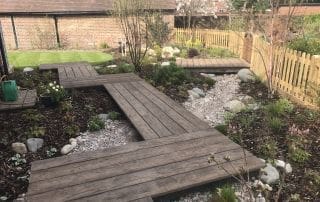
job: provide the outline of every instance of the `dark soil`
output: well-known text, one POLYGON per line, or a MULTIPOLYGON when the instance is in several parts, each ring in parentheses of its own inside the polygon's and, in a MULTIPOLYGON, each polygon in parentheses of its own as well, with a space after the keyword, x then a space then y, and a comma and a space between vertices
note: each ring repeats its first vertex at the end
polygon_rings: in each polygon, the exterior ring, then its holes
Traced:
MULTIPOLYGON (((73 90, 68 93, 69 97, 68 99, 72 104, 72 108, 65 112, 62 105, 54 107, 45 107, 40 103, 33 109, 28 109, 12 111, 0 112, 0 190, 0 197, 4 196, 11 200, 18 197, 18 195, 27 192, 28 182, 27 177, 29 176, 30 162, 37 160, 49 158, 47 151, 51 148, 55 147, 58 151, 53 157, 60 155, 59 151, 63 145, 68 143, 69 138, 76 136, 76 134, 68 135, 65 129, 71 125, 79 129, 80 133, 87 130, 87 124, 90 117, 102 113, 107 113, 111 111, 116 111, 122 113, 108 93, 102 88, 93 88, 73 90), (15 142, 25 142, 30 135, 31 127, 44 127, 46 134, 40 137, 44 139, 44 146, 35 153, 29 152, 22 157, 26 159, 27 163, 16 166, 9 159, 15 155, 11 148, 11 144, 15 142)), ((21 75, 16 73, 16 77, 11 76, 18 79, 17 83, 25 87, 34 87, 52 81, 57 75, 53 72, 49 81, 45 74, 36 73, 28 79, 31 81, 26 81, 21 75)))
MULTIPOLYGON (((271 194, 271 202, 276 197, 279 187, 283 187, 280 193, 279 201, 288 201, 294 194, 299 195, 298 201, 316 201, 320 199, 320 116, 319 112, 309 110, 295 104, 293 112, 281 116, 281 119, 284 124, 279 131, 272 130, 268 124, 266 111, 263 107, 256 111, 245 111, 238 114, 231 120, 227 129, 227 135, 257 156, 265 159, 274 156, 275 159, 281 159, 291 164, 293 168, 293 173, 284 175, 282 172, 282 177, 284 177, 284 184, 281 186, 278 184, 271 194), (298 138, 304 150, 311 154, 308 160, 299 163, 291 159, 289 153, 290 138, 298 138), (307 134, 290 133, 288 129, 295 125, 300 131, 310 130, 307 134), (275 143, 275 149, 270 149, 266 151, 266 148, 272 148, 272 143, 275 143)), ((274 102, 279 99, 278 94, 269 99, 267 89, 262 83, 252 83, 250 84, 241 84, 241 91, 253 97, 258 101, 265 105, 269 103, 274 102)))

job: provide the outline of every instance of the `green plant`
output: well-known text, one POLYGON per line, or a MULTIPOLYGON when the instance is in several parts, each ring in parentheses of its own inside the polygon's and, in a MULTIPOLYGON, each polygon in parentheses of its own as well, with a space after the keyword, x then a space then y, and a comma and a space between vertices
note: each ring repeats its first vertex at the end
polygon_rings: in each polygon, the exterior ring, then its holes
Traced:
POLYGON ((28 109, 24 111, 22 115, 22 119, 23 119, 28 122, 33 123, 37 124, 36 123, 41 121, 45 117, 41 114, 35 109, 28 109))
POLYGON ((290 159, 295 162, 298 163, 304 163, 309 160, 309 159, 311 156, 311 154, 307 152, 307 151, 302 148, 297 146, 298 145, 292 144, 290 145, 289 146, 289 155, 288 153, 289 159, 290 159))
POLYGON ((237 114, 230 112, 225 112, 224 117, 225 124, 228 125, 235 116, 237 114))
POLYGON ((274 160, 276 157, 278 149, 277 142, 272 138, 270 137, 266 139, 266 140, 259 142, 258 147, 260 152, 263 157, 269 159, 274 160))
POLYGON ((207 87, 211 87, 215 85, 216 81, 211 78, 207 77, 205 77, 203 82, 209 86, 207 87))
POLYGON ((100 48, 102 49, 106 49, 109 48, 108 44, 105 42, 104 42, 100 44, 100 48))
POLYGON ((55 156, 58 151, 55 147, 49 147, 51 148, 46 151, 46 155, 50 158, 54 156, 55 156))
POLYGON ((256 116, 254 115, 249 116, 249 115, 244 114, 244 115, 240 117, 239 121, 241 126, 241 128, 246 129, 246 130, 250 128, 256 119, 256 116))
POLYGON ((88 123, 88 127, 89 131, 97 131, 105 128, 105 124, 98 116, 94 116, 92 117, 91 117, 88 123))
POLYGON ((287 113, 292 113, 294 108, 294 106, 289 100, 285 99, 281 99, 275 102, 276 103, 271 103, 266 106, 266 112, 273 116, 277 117, 285 115, 287 113))
POLYGON ((312 55, 319 55, 320 53, 320 40, 318 39, 305 37, 301 37, 293 40, 288 44, 288 47, 295 50, 308 53, 312 55))
POLYGON ((28 137, 35 137, 39 138, 37 137, 42 137, 44 136, 46 131, 45 127, 34 126, 30 128, 28 132, 28 137))
POLYGON ((190 48, 188 51, 188 58, 192 58, 197 56, 200 55, 199 51, 195 48, 190 48))
POLYGON ((59 106, 60 110, 60 111, 64 112, 68 112, 72 110, 73 107, 72 102, 71 100, 67 100, 60 102, 59 106))
POLYGON ((281 130, 284 125, 283 121, 280 118, 276 117, 271 117, 266 121, 268 121, 268 125, 271 129, 272 131, 276 133, 281 131, 281 130))
POLYGON ((316 187, 320 187, 320 172, 313 170, 308 170, 306 173, 306 175, 313 183, 316 187))
POLYGON ((147 24, 149 25, 148 30, 150 34, 150 39, 149 43, 154 43, 160 46, 161 46, 166 42, 169 40, 169 35, 170 37, 171 30, 169 26, 169 23, 164 21, 163 18, 164 18, 162 14, 160 13, 156 13, 151 17, 153 18, 147 18, 147 24))
POLYGON ((220 124, 220 125, 215 126, 215 129, 222 133, 223 134, 227 134, 228 130, 228 126, 224 124, 220 124))
POLYGON ((235 193, 235 189, 230 185, 226 185, 221 188, 217 188, 216 194, 217 196, 217 201, 222 202, 235 202, 237 201, 237 197, 235 193))
POLYGON ((180 85, 190 80, 191 79, 189 74, 182 68, 176 67, 178 66, 174 63, 171 63, 170 66, 160 67, 156 67, 156 68, 152 76, 152 80, 154 81, 157 86, 166 86, 171 84, 176 85, 180 85))
POLYGON ((73 137, 75 136, 79 133, 80 129, 77 125, 73 124, 69 125, 66 127, 64 131, 65 131, 65 135, 66 133, 69 137, 73 137))
POLYGON ((188 48, 192 48, 199 49, 203 48, 203 44, 200 40, 196 39, 195 40, 189 39, 191 40, 186 41, 186 47, 188 48))
POLYGON ((237 56, 228 50, 223 48, 207 48, 209 49, 204 49, 204 51, 209 57, 214 58, 228 58, 235 57, 237 56))
POLYGON ((108 113, 109 118, 112 120, 118 120, 120 118, 121 114, 118 112, 112 111, 108 113))
POLYGON ((66 94, 65 88, 64 90, 63 86, 57 85, 55 81, 53 83, 49 83, 46 87, 46 91, 45 95, 50 97, 53 103, 58 103, 66 98, 67 95, 66 94))
POLYGON ((8 160, 10 161, 8 162, 12 162, 15 166, 19 166, 23 164, 26 164, 26 160, 27 159, 23 158, 23 156, 19 154, 16 154, 8 160))

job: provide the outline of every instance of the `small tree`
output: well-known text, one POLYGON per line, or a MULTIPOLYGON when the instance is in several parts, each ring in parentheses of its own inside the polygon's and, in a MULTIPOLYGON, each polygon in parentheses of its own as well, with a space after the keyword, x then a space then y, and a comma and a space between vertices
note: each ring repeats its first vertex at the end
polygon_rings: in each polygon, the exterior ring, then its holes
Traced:
POLYGON ((135 67, 135 72, 140 72, 142 68, 142 61, 146 54, 149 45, 148 42, 149 33, 148 32, 148 20, 145 20, 150 17, 149 8, 147 1, 143 0, 117 0, 114 4, 114 13, 117 19, 119 20, 121 28, 124 34, 126 41, 128 45, 130 57, 132 62, 135 67))
POLYGON ((148 44, 154 44, 154 43, 161 46, 162 45, 167 41, 169 40, 169 35, 170 37, 171 30, 169 26, 169 23, 164 21, 163 16, 161 13, 162 12, 155 12, 152 17, 147 19, 147 23, 149 26, 149 31, 150 35, 149 40, 150 38, 150 43, 148 44))

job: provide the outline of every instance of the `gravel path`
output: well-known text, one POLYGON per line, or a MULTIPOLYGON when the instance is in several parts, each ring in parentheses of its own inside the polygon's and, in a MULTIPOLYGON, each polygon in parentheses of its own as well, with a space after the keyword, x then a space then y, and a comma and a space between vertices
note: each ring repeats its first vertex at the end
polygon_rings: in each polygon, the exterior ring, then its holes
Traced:
POLYGON ((240 81, 235 74, 215 76, 211 74, 208 74, 212 79, 216 80, 215 86, 207 92, 205 97, 199 99, 193 100, 189 100, 184 103, 184 107, 191 112, 201 119, 205 121, 211 125, 211 126, 215 126, 224 122, 225 111, 223 107, 225 103, 241 95, 238 93, 240 81))
POLYGON ((105 120, 105 129, 95 132, 86 132, 77 137, 77 146, 69 153, 77 153, 81 152, 99 150, 117 146, 125 145, 129 142, 134 142, 138 141, 139 134, 127 120, 114 120, 116 121, 109 120, 105 120))
MULTIPOLYGON (((216 81, 215 86, 207 92, 205 97, 193 100, 189 100, 183 104, 186 109, 190 111, 198 117, 203 120, 210 124, 211 126, 215 126, 224 122, 224 116, 226 112, 223 107, 225 103, 241 95, 238 91, 240 87, 239 85, 240 81, 237 77, 238 76, 233 74, 227 75, 223 75, 215 76, 209 73, 208 77, 209 76, 216 81)), ((183 195, 178 199, 174 202, 206 202, 212 200, 212 191, 215 190, 208 191, 209 188, 202 191, 189 192, 183 195)))

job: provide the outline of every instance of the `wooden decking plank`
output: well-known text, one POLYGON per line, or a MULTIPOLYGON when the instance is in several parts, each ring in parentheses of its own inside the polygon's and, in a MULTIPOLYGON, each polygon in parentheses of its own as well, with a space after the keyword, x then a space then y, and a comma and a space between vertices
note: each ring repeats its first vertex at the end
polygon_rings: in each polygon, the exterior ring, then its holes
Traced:
POLYGON ((123 86, 138 100, 159 120, 168 130, 172 132, 172 134, 178 135, 188 132, 182 128, 179 124, 177 124, 174 118, 172 118, 162 111, 156 104, 149 100, 148 95, 146 95, 142 94, 133 84, 134 83, 124 83, 123 86))
POLYGON ((85 161, 68 164, 57 167, 49 168, 45 170, 33 171, 33 175, 31 176, 30 183, 35 183, 39 181, 70 175, 104 167, 110 167, 116 165, 123 164, 123 165, 131 162, 140 160, 144 159, 153 158, 160 155, 167 155, 177 151, 187 150, 196 147, 200 147, 209 143, 215 145, 219 143, 228 142, 229 139, 222 135, 218 136, 209 136, 196 139, 186 140, 158 146, 154 147, 144 148, 132 152, 122 153, 111 156, 104 157, 85 161))
MULTIPOLYGON (((189 159, 178 161, 172 163, 164 164, 160 166, 154 167, 123 175, 116 176, 105 179, 101 178, 97 180, 89 181, 85 183, 63 187, 49 191, 45 191, 44 193, 34 194, 35 195, 39 195, 40 197, 55 198, 55 200, 74 200, 78 198, 85 197, 98 194, 105 192, 135 185, 156 180, 160 178, 164 178, 177 175, 210 166, 207 161, 209 154, 213 151, 215 147, 211 145, 202 149, 202 154, 194 152, 189 159)), ((218 161, 222 161, 225 155, 229 155, 231 159, 241 159, 243 158, 240 146, 236 145, 236 149, 233 144, 232 146, 226 145, 226 147, 221 146, 221 147, 217 153, 216 158, 218 161)), ((120 165, 118 169, 126 169, 126 167, 120 165)), ((50 181, 46 181, 47 184, 50 185, 50 181)), ((33 197, 32 192, 29 196, 33 197)), ((248 156, 252 155, 248 153, 248 156)))
POLYGON ((61 81, 67 79, 67 75, 65 71, 65 68, 58 68, 57 71, 58 69, 59 80, 61 81))
MULTIPOLYGON (((118 83, 114 84, 114 86, 118 91, 135 109, 149 126, 157 133, 158 137, 169 136, 173 134, 156 118, 156 117, 152 115, 148 109, 141 103, 127 90, 125 88, 122 83, 118 83)), ((144 135, 142 134, 141 134, 142 136, 144 135)))
MULTIPOLYGON (((131 161, 127 163, 116 164, 112 166, 108 166, 108 160, 105 161, 105 167, 101 167, 97 169, 90 169, 80 173, 76 173, 47 180, 38 181, 29 185, 29 195, 39 194, 46 192, 83 184, 85 184, 96 181, 99 181, 110 178, 117 178, 119 182, 122 175, 124 177, 123 182, 119 183, 112 183, 109 188, 105 187, 107 189, 114 189, 126 186, 125 182, 125 178, 130 175, 144 172, 146 174, 148 173, 147 170, 151 170, 158 169, 155 167, 162 167, 164 172, 166 167, 170 164, 176 165, 186 161, 190 163, 198 164, 202 162, 194 162, 190 160, 193 159, 203 158, 207 159, 210 152, 220 152, 220 150, 226 150, 228 147, 228 152, 230 153, 234 150, 240 148, 240 145, 233 144, 229 141, 228 143, 224 141, 225 142, 219 142, 212 144, 205 143, 202 145, 183 150, 174 151, 169 157, 167 153, 165 154, 159 154, 158 156, 137 160, 131 161)), ((159 172, 159 176, 152 176, 155 177, 163 177, 162 172, 159 172)), ((147 180, 152 180, 155 178, 150 178, 147 180)), ((176 171, 171 171, 178 173, 176 169, 176 171)), ((176 166, 172 166, 172 168, 176 166)))
MULTIPOLYGON (((230 177, 230 174, 227 173, 222 169, 215 165, 209 165, 199 169, 184 173, 164 178, 162 178, 152 181, 135 185, 121 189, 115 190, 110 191, 88 197, 76 198, 72 200, 79 201, 130 201, 139 198, 147 196, 157 197, 162 196, 179 191, 185 190, 194 187, 206 184, 226 178, 230 177)), ((260 160, 252 156, 248 156, 248 163, 251 165, 250 170, 252 171, 260 168, 261 164, 260 160)), ((233 168, 230 163, 223 163, 222 166, 229 172, 233 174, 238 174, 233 168)), ((243 165, 243 159, 238 159, 231 162, 234 164, 240 165, 239 164, 243 165)))
POLYGON ((178 113, 189 121, 193 123, 195 127, 192 131, 203 130, 210 128, 210 127, 208 124, 201 120, 190 112, 188 111, 180 105, 165 95, 149 84, 143 81, 140 82, 140 84, 150 91, 161 100, 167 104, 168 105, 174 107, 174 108, 176 111, 178 113))
POLYGON ((159 137, 155 131, 151 128, 139 114, 135 109, 125 98, 122 94, 118 92, 118 91, 115 87, 110 84, 105 84, 104 86, 109 93, 114 99, 119 106, 130 120, 135 127, 141 135, 145 140, 148 139, 158 138, 159 137))
MULTIPOLYGON (((35 195, 29 195, 29 198, 40 200, 46 198, 53 198, 56 200, 77 200, 83 198, 95 201, 97 195, 109 197, 109 194, 113 195, 113 193, 120 189, 132 188, 132 186, 138 186, 142 184, 156 182, 158 184, 161 179, 171 179, 182 175, 183 177, 188 179, 194 175, 198 171, 211 167, 212 169, 201 174, 201 176, 205 175, 209 175, 212 173, 217 173, 217 166, 208 164, 207 160, 209 153, 202 156, 195 156, 191 159, 148 169, 128 174, 100 180, 63 188, 35 195), (95 196, 92 198, 87 198, 93 195, 95 196)), ((216 158, 219 161, 223 161, 224 156, 226 155, 230 156, 233 162, 239 159, 243 161, 243 156, 239 149, 232 150, 224 151, 218 154, 216 158)), ((176 186, 180 186, 180 180, 177 180, 172 183, 176 186)), ((113 200, 113 198, 104 198, 106 201, 113 200)), ((159 187, 157 188, 163 191, 163 187, 159 187)), ((121 198, 127 196, 117 195, 121 198)), ((235 168, 239 166, 239 164, 235 164, 235 168)), ((251 154, 248 154, 249 161, 251 154)), ((223 176, 215 176, 219 178, 223 176)), ((164 187, 166 185, 161 183, 164 187)), ((154 192, 157 190, 151 190, 154 192)), ((150 196, 149 194, 144 196, 150 196)), ((219 170, 223 169, 218 168, 219 170)))
POLYGON ((88 71, 87 65, 85 66, 81 66, 81 68, 79 68, 82 74, 82 77, 87 78, 87 77, 91 77, 92 75, 89 70, 88 71))
POLYGON ((83 78, 83 75, 80 69, 83 67, 81 66, 70 66, 72 67, 68 67, 71 68, 73 71, 76 79, 77 78, 83 78))
POLYGON ((190 132, 194 131, 194 127, 193 123, 185 119, 185 118, 175 111, 175 110, 172 106, 168 105, 164 102, 158 98, 151 92, 138 82, 131 82, 132 85, 136 87, 136 89, 137 89, 147 97, 155 104, 160 107, 163 111, 171 117, 173 117, 176 122, 183 127, 186 131, 190 132))
POLYGON ((67 66, 64 67, 67 77, 67 79, 71 79, 76 78, 72 68, 71 68, 67 66))
POLYGON ((16 101, 12 102, 8 102, 0 101, 0 111, 3 111, 13 109, 20 109, 27 108, 35 106, 37 99, 37 95, 36 90, 19 90, 18 93, 18 97, 16 101))
POLYGON ((193 139, 198 139, 203 137, 212 136, 223 135, 215 129, 209 129, 209 130, 193 132, 175 136, 171 136, 159 139, 154 139, 146 141, 130 143, 124 146, 115 147, 106 149, 99 151, 94 151, 58 157, 51 159, 46 159, 32 162, 31 171, 34 172, 40 170, 45 170, 50 168, 62 166, 79 162, 87 161, 105 157, 109 157, 123 153, 127 153, 135 151, 152 147, 158 147, 162 145, 171 144, 178 141, 187 141, 193 139))

